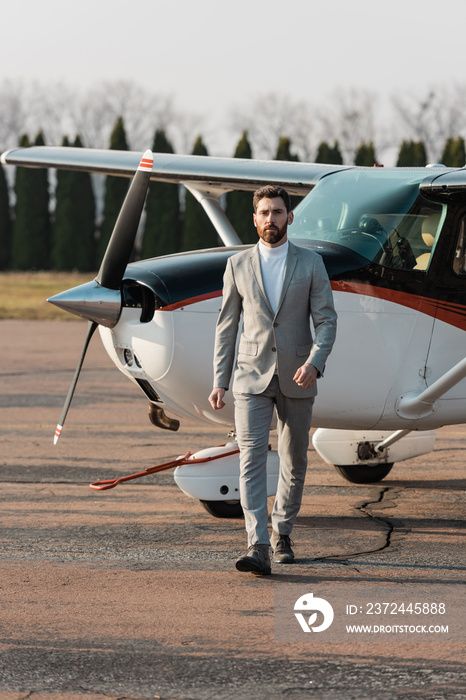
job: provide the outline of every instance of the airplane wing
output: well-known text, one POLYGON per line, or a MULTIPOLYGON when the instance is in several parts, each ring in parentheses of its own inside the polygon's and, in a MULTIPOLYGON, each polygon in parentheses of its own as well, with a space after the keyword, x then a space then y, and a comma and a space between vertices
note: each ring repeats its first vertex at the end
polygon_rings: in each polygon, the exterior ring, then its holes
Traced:
MULTIPOLYGON (((291 194, 305 196, 322 176, 343 169, 347 166, 302 163, 283 161, 261 161, 257 160, 155 153, 150 180, 183 184, 195 197, 203 207, 225 245, 237 245, 243 243, 226 216, 219 199, 222 194, 232 190, 254 191, 265 184, 274 184, 282 186, 291 194)), ((141 152, 62 147, 32 146, 34 147, 10 149, 1 155, 1 162, 6 165, 74 170, 129 177, 133 177, 143 156, 141 152)))
MULTIPOLYGON (((185 184, 205 192, 209 189, 217 196, 231 190, 242 190, 253 191, 265 184, 275 184, 285 187, 291 194, 306 195, 322 176, 349 166, 316 164, 282 161, 263 161, 259 160, 155 153, 151 176, 151 180, 185 184)), ((1 162, 8 165, 76 170, 122 176, 132 177, 136 171, 142 156, 141 152, 62 147, 34 146, 27 148, 17 148, 7 151, 1 155, 1 162)))

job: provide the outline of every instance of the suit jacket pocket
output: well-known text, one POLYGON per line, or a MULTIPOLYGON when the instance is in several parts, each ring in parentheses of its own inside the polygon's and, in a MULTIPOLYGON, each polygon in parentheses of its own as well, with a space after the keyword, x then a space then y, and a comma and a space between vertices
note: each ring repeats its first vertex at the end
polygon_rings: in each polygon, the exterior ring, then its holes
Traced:
POLYGON ((312 343, 306 343, 308 344, 301 345, 297 345, 296 348, 296 352, 297 356, 309 356, 310 353, 312 348, 312 343))
POLYGON ((238 354, 243 354, 252 356, 256 356, 258 353, 258 345, 253 342, 241 340, 239 344, 238 350, 238 354))
POLYGON ((290 282, 290 287, 294 286, 295 285, 301 285, 305 284, 309 286, 310 279, 309 275, 305 275, 297 278, 293 277, 290 282))

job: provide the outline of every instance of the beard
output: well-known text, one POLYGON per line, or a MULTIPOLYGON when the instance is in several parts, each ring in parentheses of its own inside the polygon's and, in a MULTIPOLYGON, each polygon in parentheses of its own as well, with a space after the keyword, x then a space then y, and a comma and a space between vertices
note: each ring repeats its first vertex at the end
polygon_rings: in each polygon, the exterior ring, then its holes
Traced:
POLYGON ((287 224, 280 228, 275 226, 270 226, 259 228, 257 229, 259 237, 264 241, 271 244, 275 244, 283 239, 287 232, 287 224))

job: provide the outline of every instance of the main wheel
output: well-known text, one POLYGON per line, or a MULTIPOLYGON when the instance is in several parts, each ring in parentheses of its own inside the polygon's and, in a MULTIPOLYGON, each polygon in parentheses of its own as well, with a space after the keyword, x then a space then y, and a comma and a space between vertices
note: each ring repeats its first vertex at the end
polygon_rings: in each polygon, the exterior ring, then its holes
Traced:
POLYGON ((378 482, 388 475, 395 463, 384 463, 372 466, 368 465, 356 465, 340 466, 334 465, 336 470, 347 480, 353 483, 361 484, 378 482))
POLYGON ((244 517, 242 508, 239 500, 221 501, 212 501, 200 500, 200 502, 207 512, 217 518, 228 518, 235 519, 244 517))

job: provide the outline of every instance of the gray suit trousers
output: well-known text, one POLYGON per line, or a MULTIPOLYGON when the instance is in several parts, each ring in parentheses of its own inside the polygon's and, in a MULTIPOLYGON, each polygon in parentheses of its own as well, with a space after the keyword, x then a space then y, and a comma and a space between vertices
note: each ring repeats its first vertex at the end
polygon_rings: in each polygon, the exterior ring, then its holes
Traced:
POLYGON ((235 403, 235 420, 238 444, 240 451, 240 496, 245 518, 245 523, 248 536, 248 544, 269 544, 266 471, 266 467, 270 428, 274 409, 276 409, 278 421, 278 451, 280 463, 279 481, 271 518, 273 530, 283 535, 290 535, 291 531, 300 508, 307 465, 307 454, 314 398, 288 398, 280 392, 278 377, 274 375, 267 389, 259 394, 244 394, 234 393, 235 403))

